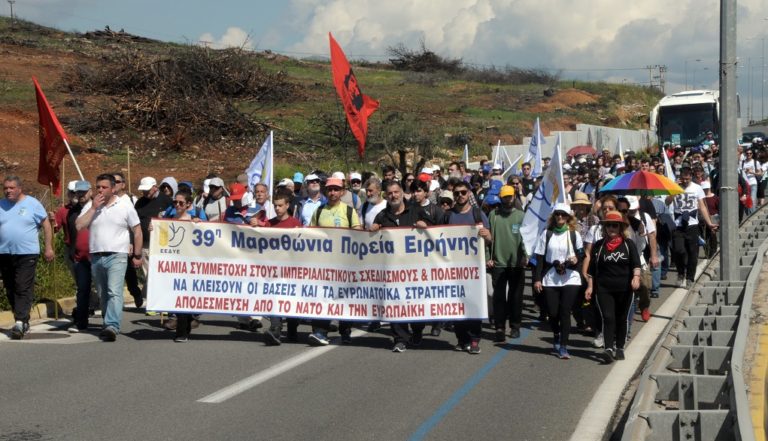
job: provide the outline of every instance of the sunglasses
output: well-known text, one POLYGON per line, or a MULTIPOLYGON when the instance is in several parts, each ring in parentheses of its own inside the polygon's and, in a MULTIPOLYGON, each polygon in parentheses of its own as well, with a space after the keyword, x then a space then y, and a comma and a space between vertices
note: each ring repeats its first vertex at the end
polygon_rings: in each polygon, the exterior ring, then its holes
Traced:
POLYGON ((320 180, 318 179, 314 179, 312 180, 308 180, 307 183, 309 184, 316 183, 320 183, 320 180))
POLYGON ((360 184, 361 182, 361 180, 351 180, 350 182, 353 184, 360 184))
POLYGON ((454 191, 453 194, 455 196, 466 196, 468 192, 468 190, 461 190, 459 191, 454 191))
POLYGON ((125 182, 121 180, 115 180, 115 182, 116 184, 125 182))
POLYGON ((333 186, 331 187, 326 187, 326 190, 330 192, 337 192, 343 190, 339 187, 333 186))
POLYGON ((608 228, 621 228, 621 223, 611 222, 609 223, 605 223, 605 227, 608 228))
POLYGON ((564 212, 555 212, 553 215, 556 217, 569 217, 569 214, 568 214, 564 212))
POLYGON ((173 205, 176 206, 183 206, 187 204, 187 202, 185 201, 173 201, 173 205))
POLYGON ((414 178, 408 178, 407 177, 406 182, 410 182, 414 181, 414 178))

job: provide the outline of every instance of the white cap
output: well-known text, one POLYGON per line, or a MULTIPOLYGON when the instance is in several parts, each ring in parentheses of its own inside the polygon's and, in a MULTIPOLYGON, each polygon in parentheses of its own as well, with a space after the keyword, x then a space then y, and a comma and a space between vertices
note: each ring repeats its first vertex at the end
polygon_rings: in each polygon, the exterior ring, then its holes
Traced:
POLYGON ((572 212, 570 205, 566 203, 557 203, 553 208, 552 213, 559 211, 568 213, 571 216, 572 212))
POLYGON ((435 171, 440 171, 441 169, 440 165, 436 164, 433 164, 432 166, 432 170, 435 171))
POLYGON ((288 178, 284 178, 278 182, 277 187, 280 187, 293 186, 293 182, 292 179, 288 178))
POLYGON ((344 173, 339 171, 335 172, 334 172, 331 177, 337 179, 346 180, 346 177, 344 173))
POLYGON ((427 174, 432 175, 433 173, 433 168, 431 167, 423 167, 421 171, 422 174, 427 174))
POLYGON ((211 179, 205 179, 203 182, 203 190, 206 194, 210 192, 210 188, 209 186, 211 179))
POLYGON ((492 170, 502 170, 502 168, 501 164, 495 163, 492 168, 492 170))
POLYGON ((431 180, 430 183, 430 191, 434 192, 440 188, 440 184, 439 181, 435 180, 431 180))
POLYGON ((353 180, 362 180, 362 176, 361 174, 356 172, 352 172, 351 174, 350 172, 350 181, 353 180))
POLYGON ((73 192, 75 191, 75 187, 78 181, 74 180, 76 181, 70 181, 67 186, 67 190, 71 192, 73 192))
POLYGON ((711 189, 711 184, 709 180, 705 180, 701 182, 701 185, 702 189, 711 189))
POLYGON ((628 196, 624 196, 629 203, 629 210, 636 210, 640 208, 639 204, 639 200, 637 196, 630 195, 626 195, 628 196))
POLYGON ((305 177, 305 182, 307 181, 314 180, 318 180, 320 179, 318 175, 314 174, 310 174, 305 177))
POLYGON ((145 177, 143 178, 142 178, 138 187, 139 192, 140 191, 147 191, 151 189, 152 187, 157 185, 157 181, 154 178, 150 177, 145 177))
POLYGON ((616 177, 612 174, 608 173, 603 176, 604 181, 605 180, 611 180, 615 178, 616 177))

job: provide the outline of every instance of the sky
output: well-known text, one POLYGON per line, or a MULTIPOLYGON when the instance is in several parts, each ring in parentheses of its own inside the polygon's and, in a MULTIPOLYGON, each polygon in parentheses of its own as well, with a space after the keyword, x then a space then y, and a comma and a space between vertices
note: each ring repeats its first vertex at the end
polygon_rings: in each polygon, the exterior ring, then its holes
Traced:
MULTIPOLYGON (((15 0, 14 11, 19 17, 63 30, 84 32, 105 27, 167 41, 207 44, 215 47, 242 46, 256 50, 268 50, 296 57, 328 57, 328 32, 332 32, 350 59, 387 60, 387 48, 401 43, 416 50, 423 40, 427 48, 443 56, 459 58, 469 65, 551 69, 567 79, 582 79, 641 84, 649 84, 649 66, 666 64, 666 93, 695 88, 718 88, 720 2, 716 0, 646 0, 642 1, 602 0, 188 0, 15 0)), ((768 38, 768 0, 738 0, 737 16, 738 85, 743 119, 768 116, 764 77, 768 72, 763 48, 768 38)), ((0 3, 1 14, 9 15, 9 5, 0 3)))

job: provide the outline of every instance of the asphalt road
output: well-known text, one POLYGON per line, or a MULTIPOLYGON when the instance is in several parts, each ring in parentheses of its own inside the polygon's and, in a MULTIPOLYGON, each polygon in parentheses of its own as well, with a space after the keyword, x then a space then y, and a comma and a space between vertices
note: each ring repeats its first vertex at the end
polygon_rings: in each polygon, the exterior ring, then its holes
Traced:
MULTIPOLYGON (((421 348, 393 354, 388 329, 355 337, 353 345, 317 349, 302 343, 265 347, 262 334, 236 329, 236 321, 231 317, 203 316, 203 322, 186 345, 172 342, 173 332, 161 329, 159 317, 150 317, 129 308, 124 317, 122 334, 115 343, 100 343, 95 326, 92 333, 71 335, 55 327, 64 325, 63 321, 37 325, 25 341, 11 341, 0 335, 0 440, 270 439, 275 440, 464 440, 468 439, 515 440, 561 440, 570 438, 587 403, 611 368, 600 363, 590 337, 572 334, 571 360, 560 360, 551 353, 551 334, 539 326, 529 295, 522 337, 497 346, 484 339, 480 356, 452 351, 456 338, 445 330, 439 338, 426 336, 421 348), (199 401, 246 378, 257 384, 217 403, 199 401)), ((657 309, 673 289, 665 284, 661 299, 654 299, 651 310, 657 309)), ((300 326, 300 341, 306 341, 309 326, 300 326)), ((632 331, 635 336, 642 326, 637 315, 632 331)), ((492 328, 485 326, 486 335, 490 340, 492 328)))

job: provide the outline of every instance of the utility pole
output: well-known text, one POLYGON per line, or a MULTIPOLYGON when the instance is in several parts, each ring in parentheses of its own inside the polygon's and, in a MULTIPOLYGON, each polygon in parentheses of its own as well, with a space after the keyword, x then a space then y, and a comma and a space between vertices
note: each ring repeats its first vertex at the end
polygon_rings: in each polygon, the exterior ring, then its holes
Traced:
POLYGON ((665 94, 665 83, 666 85, 665 74, 668 69, 666 65, 663 65, 659 66, 660 87, 662 93, 665 94))
POLYGON ((719 65, 721 116, 720 125, 720 174, 721 178, 720 197, 721 216, 720 231, 721 248, 720 269, 720 280, 729 281, 737 280, 738 274, 739 251, 737 247, 738 229, 737 162, 737 150, 734 142, 737 138, 736 71, 736 38, 737 34, 736 19, 736 12, 737 0, 720 0, 720 58, 719 65))
POLYGON ((15 30, 15 19, 13 11, 13 5, 15 4, 16 0, 7 0, 10 6, 11 29, 11 31, 15 30))

